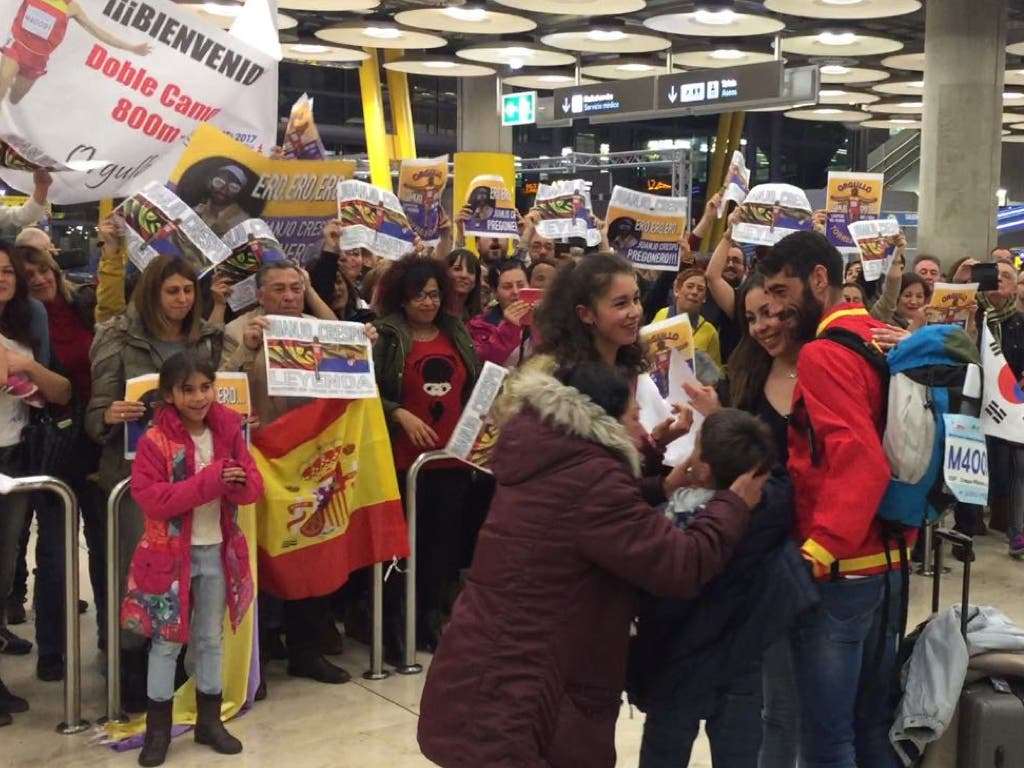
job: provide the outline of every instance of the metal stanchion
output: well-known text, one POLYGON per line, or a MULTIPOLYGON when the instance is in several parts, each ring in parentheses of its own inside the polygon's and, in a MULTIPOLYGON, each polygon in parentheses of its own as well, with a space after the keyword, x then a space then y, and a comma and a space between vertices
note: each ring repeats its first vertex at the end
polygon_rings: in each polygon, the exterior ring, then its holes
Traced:
POLYGON ((85 731, 90 725, 81 716, 81 662, 80 643, 78 549, 79 520, 77 499, 71 488, 61 480, 48 476, 36 476, 17 478, 0 475, 0 493, 4 494, 42 491, 56 494, 64 506, 65 572, 65 667, 64 690, 64 720, 56 729, 60 734, 69 735, 85 731))
POLYGON ((370 654, 370 669, 363 674, 364 679, 373 680, 380 680, 391 676, 383 668, 383 563, 375 563, 372 568, 372 587, 371 600, 372 622, 372 632, 370 654))
POLYGON ((438 450, 423 453, 418 456, 408 471, 406 485, 406 518, 410 552, 406 566, 405 645, 405 655, 402 666, 396 669, 398 673, 408 675, 422 673, 422 666, 416 662, 416 541, 417 519, 417 482, 419 473, 423 466, 431 462, 441 460, 450 460, 454 457, 445 451, 438 450))
POLYGON ((108 721, 126 722, 127 718, 121 708, 120 645, 120 586, 119 517, 121 502, 130 489, 130 476, 116 484, 109 495, 107 505, 106 546, 107 564, 107 613, 106 617, 107 651, 107 700, 106 717, 108 721))

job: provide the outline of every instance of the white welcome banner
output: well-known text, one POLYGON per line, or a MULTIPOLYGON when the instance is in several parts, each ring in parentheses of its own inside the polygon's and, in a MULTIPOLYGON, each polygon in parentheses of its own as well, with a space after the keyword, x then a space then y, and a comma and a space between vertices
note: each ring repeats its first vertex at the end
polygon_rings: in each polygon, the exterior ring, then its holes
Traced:
MULTIPOLYGON (((17 75, 9 82, 0 77, 0 131, 67 166, 80 167, 83 162, 103 163, 85 172, 57 173, 50 195, 55 203, 73 203, 130 195, 152 181, 166 182, 197 124, 208 121, 255 149, 270 148, 276 131, 277 64, 274 58, 233 34, 213 26, 186 7, 164 0, 0 0, 0 18, 8 27, 2 58, 4 72, 17 66, 17 75)), ((31 173, 3 168, 0 179, 20 190, 32 189, 31 173)), ((255 12, 256 4, 250 1, 245 12, 255 12)))

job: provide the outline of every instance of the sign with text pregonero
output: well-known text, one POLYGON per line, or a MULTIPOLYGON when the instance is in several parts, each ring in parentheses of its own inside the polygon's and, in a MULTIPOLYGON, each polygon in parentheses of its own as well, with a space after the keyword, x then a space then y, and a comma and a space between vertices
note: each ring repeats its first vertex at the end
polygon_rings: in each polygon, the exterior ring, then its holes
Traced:
POLYGON ((617 186, 613 189, 606 215, 609 246, 638 267, 666 271, 674 271, 679 269, 679 243, 685 232, 688 213, 688 202, 686 198, 661 197, 617 186))
POLYGON ((957 499, 962 503, 983 505, 987 503, 989 481, 987 448, 980 418, 954 414, 944 414, 946 433, 944 467, 944 480, 957 499))
MULTIPOLYGON (((200 18, 189 7, 165 0, 79 0, 73 3, 37 0, 0 0, 0 17, 7 26, 4 64, 20 62, 20 76, 3 95, 3 132, 19 138, 68 167, 83 161, 99 162, 100 167, 80 172, 65 172, 56 177, 49 196, 55 203, 72 203, 132 195, 151 181, 166 182, 191 134, 201 123, 210 122, 257 149, 272 144, 276 131, 277 64, 270 56, 200 18)), ((27 172, 2 170, 3 180, 18 189, 31 189, 31 176, 27 172)))

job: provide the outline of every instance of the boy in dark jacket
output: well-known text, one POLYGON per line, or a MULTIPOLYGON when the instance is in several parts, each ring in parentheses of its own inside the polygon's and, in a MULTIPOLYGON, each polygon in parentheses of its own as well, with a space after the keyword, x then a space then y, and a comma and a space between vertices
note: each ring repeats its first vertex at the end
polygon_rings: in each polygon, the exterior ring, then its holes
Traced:
MULTIPOLYGON (((644 598, 630 655, 629 699, 646 714, 639 768, 675 768, 687 764, 701 721, 705 719, 715 768, 756 768, 761 741, 761 657, 767 647, 784 636, 793 617, 816 601, 813 584, 789 535, 793 521, 792 489, 783 468, 776 467, 766 485, 764 500, 756 510, 751 525, 723 573, 692 600, 644 598)), ((722 409, 705 420, 691 459, 696 486, 675 492, 667 510, 683 528, 702 514, 705 500, 750 468, 772 466, 775 445, 768 427, 753 415, 734 409, 722 409)))

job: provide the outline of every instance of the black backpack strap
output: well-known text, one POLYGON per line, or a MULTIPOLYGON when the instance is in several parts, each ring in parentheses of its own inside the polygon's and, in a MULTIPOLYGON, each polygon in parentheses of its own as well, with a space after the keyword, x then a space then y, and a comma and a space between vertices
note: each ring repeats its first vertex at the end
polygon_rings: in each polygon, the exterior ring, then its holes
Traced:
POLYGON ((878 348, 865 340, 859 335, 852 331, 843 328, 828 327, 817 339, 831 341, 854 352, 867 361, 871 368, 879 374, 883 382, 887 382, 889 377, 889 369, 885 354, 878 348))

